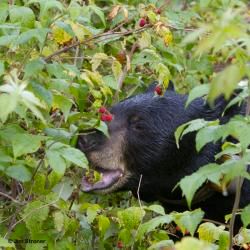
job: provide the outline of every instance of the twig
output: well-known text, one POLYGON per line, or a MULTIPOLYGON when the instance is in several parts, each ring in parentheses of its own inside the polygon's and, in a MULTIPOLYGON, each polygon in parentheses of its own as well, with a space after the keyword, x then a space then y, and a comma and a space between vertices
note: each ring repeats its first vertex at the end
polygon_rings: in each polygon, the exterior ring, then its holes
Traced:
POLYGON ((13 202, 19 204, 23 204, 23 203, 19 201, 7 194, 2 192, 0 192, 0 196, 2 196, 9 199, 13 202))
POLYGON ((64 184, 63 184, 58 195, 57 199, 51 202, 40 207, 38 207, 31 211, 27 214, 22 217, 23 218, 17 221, 13 224, 10 227, 8 231, 4 236, 4 238, 7 238, 8 236, 15 227, 15 226, 23 221, 32 214, 38 210, 42 209, 43 208, 48 206, 48 207, 58 202, 61 196, 61 194, 64 188, 64 184))
POLYGON ((235 198, 233 207, 232 212, 232 217, 230 221, 229 230, 229 250, 231 250, 233 245, 234 228, 235 220, 236 216, 240 201, 241 193, 241 189, 243 182, 243 177, 237 177, 236 190, 235 198))
MULTIPOLYGON (((137 191, 137 197, 141 211, 143 211, 142 204, 141 205, 140 193, 139 195, 141 184, 142 179, 142 175, 141 173, 138 186, 137 191)), ((142 223, 142 218, 138 226, 134 236, 134 241, 132 247, 131 245, 131 250, 135 249, 134 248, 134 244, 136 240, 136 237, 138 233, 140 227, 142 223)))
MULTIPOLYGON (((239 206, 241 195, 241 190, 244 179, 243 177, 239 176, 238 178, 237 176, 236 191, 235 198, 233 207, 232 212, 232 217, 230 221, 229 232, 229 250, 231 250, 233 245, 233 238, 234 234, 233 229, 234 231, 235 220, 237 213, 238 208, 239 206)), ((248 96, 247 99, 247 103, 246 107, 245 116, 249 116, 250 114, 250 96, 248 96)))
POLYGON ((138 186, 137 191, 137 196, 140 208, 142 209, 142 206, 139 192, 140 190, 141 183, 142 179, 142 175, 141 173, 138 186))
POLYGON ((65 52, 71 49, 80 45, 81 44, 86 44, 98 38, 115 35, 125 36, 134 33, 141 32, 147 28, 153 27, 151 26, 153 25, 149 24, 139 28, 133 30, 129 30, 124 32, 110 32, 110 31, 98 34, 87 39, 83 41, 78 41, 55 52, 48 56, 43 59, 46 61, 48 61, 55 56, 56 56, 65 52))
POLYGON ((123 69, 123 70, 120 75, 118 81, 118 86, 114 97, 118 102, 119 92, 121 89, 125 78, 128 71, 129 70, 128 65, 130 65, 131 59, 135 51, 138 47, 139 45, 136 43, 134 43, 129 54, 127 58, 127 62, 123 69))

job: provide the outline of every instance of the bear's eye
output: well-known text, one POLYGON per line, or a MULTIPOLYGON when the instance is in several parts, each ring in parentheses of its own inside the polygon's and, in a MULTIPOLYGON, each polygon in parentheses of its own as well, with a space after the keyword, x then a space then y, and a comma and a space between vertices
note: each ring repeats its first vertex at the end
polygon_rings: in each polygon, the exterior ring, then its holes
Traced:
POLYGON ((141 118, 137 116, 132 116, 129 120, 129 127, 134 130, 141 131, 139 130, 143 130, 143 123, 141 118))

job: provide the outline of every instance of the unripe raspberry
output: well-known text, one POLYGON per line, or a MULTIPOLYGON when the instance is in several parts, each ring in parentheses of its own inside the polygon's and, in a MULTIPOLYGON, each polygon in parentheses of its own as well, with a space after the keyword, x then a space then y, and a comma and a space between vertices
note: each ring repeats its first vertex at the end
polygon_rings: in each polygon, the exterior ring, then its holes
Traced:
POLYGON ((141 18, 139 22, 139 26, 142 27, 146 25, 147 21, 143 18, 141 18))
POLYGON ((158 86, 155 87, 155 91, 158 95, 162 95, 162 87, 158 85, 158 86))

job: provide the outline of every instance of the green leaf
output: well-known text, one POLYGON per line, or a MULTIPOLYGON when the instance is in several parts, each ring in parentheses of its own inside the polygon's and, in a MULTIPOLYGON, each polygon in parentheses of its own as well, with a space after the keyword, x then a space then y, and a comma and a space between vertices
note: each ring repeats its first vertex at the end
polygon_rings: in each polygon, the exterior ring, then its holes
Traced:
POLYGON ((62 95, 54 95, 53 106, 55 107, 59 107, 63 113, 65 118, 65 121, 67 121, 68 116, 70 112, 71 106, 72 108, 72 103, 69 99, 62 95))
POLYGON ((222 94, 224 95, 226 99, 230 99, 229 98, 233 92, 233 91, 236 87, 239 81, 241 80, 245 73, 244 68, 238 65, 230 65, 217 75, 212 82, 208 96, 208 100, 211 104, 215 99, 215 98, 222 94))
POLYGON ((35 20, 35 16, 33 12, 30 8, 22 6, 12 6, 14 7, 10 8, 9 13, 10 21, 13 23, 19 22, 21 25, 22 26, 30 28, 33 28, 34 26, 35 20))
POLYGON ((63 230, 64 222, 64 216, 62 212, 61 211, 57 211, 53 213, 54 224, 55 228, 58 232, 61 232, 63 230))
POLYGON ((193 198, 195 193, 202 185, 205 182, 206 178, 196 173, 193 174, 189 176, 184 176, 186 177, 182 178, 179 184, 185 197, 186 197, 187 202, 189 207, 191 207, 191 202, 193 198))
POLYGON ((129 229, 133 229, 139 226, 139 225, 143 218, 146 212, 139 207, 130 207, 122 211, 118 211, 117 215, 119 219, 121 225, 125 228, 129 229))
POLYGON ((115 60, 114 62, 113 60, 112 69, 113 73, 116 80, 118 81, 118 80, 122 73, 122 65, 119 63, 121 62, 119 62, 115 60))
POLYGON ((29 202, 26 206, 22 215, 22 217, 25 222, 25 223, 31 234, 32 235, 40 232, 41 233, 43 232, 42 229, 43 222, 48 218, 49 210, 49 209, 48 205, 40 201, 32 201, 34 202, 29 202))
POLYGON ((73 37, 75 36, 74 30, 73 32, 71 25, 70 27, 70 24, 60 21, 56 21, 55 24, 57 26, 64 30, 64 31, 73 37))
POLYGON ((34 83, 36 82, 31 82, 31 85, 33 93, 42 100, 49 106, 47 107, 51 107, 53 100, 53 96, 50 90, 46 89, 45 87, 40 84, 34 83))
POLYGON ((206 121, 203 119, 196 119, 191 121, 190 121, 181 125, 176 129, 175 133, 175 137, 177 148, 179 148, 179 142, 184 135, 188 133, 196 131, 200 129, 208 124, 208 121, 206 121))
POLYGON ((101 121, 100 122, 99 124, 96 128, 96 129, 102 132, 105 136, 109 137, 108 128, 107 124, 105 122, 101 121))
POLYGON ((183 234, 185 234, 185 231, 188 230, 192 236, 193 236, 196 230, 204 215, 204 213, 201 209, 197 209, 193 211, 186 211, 182 213, 178 213, 174 212, 170 214, 174 217, 173 218, 174 222, 179 226, 183 234))
POLYGON ((35 135, 31 135, 27 133, 23 133, 25 134, 16 134, 15 137, 11 140, 12 142, 12 144, 14 156, 16 158, 22 155, 35 152, 40 148, 41 144, 41 142, 44 138, 45 137, 35 135))
POLYGON ((15 110, 17 103, 17 96, 15 95, 10 95, 3 93, 0 96, 0 118, 2 122, 5 122, 7 119, 10 113, 11 113, 15 110))
POLYGON ((208 222, 205 222, 200 225, 197 231, 199 235, 199 238, 205 241, 212 243, 218 240, 218 230, 220 233, 221 229, 220 229, 212 223, 208 222))
POLYGON ((44 69, 45 63, 44 61, 39 58, 40 59, 35 59, 31 61, 28 62, 25 66, 24 70, 25 74, 25 78, 30 78, 28 77, 33 76, 39 73, 44 69))
POLYGON ((0 76, 2 76, 4 74, 5 70, 5 68, 4 61, 0 61, 0 76))
POLYGON ((245 228, 246 227, 250 224, 250 205, 247 206, 242 210, 241 215, 241 219, 245 228))
POLYGON ((36 29, 31 29, 22 33, 23 34, 19 35, 18 39, 15 41, 16 45, 21 45, 28 42, 32 39, 36 39, 39 43, 40 48, 43 44, 46 38, 47 34, 50 30, 48 29, 42 28, 38 28, 36 29))
POLYGON ((6 169, 5 173, 9 176, 19 181, 24 182, 30 181, 32 176, 30 172, 24 165, 17 164, 12 166, 11 166, 6 169))
POLYGON ((138 232, 136 238, 137 236, 138 240, 141 240, 144 235, 152 231, 157 227, 164 224, 169 224, 173 219, 172 215, 164 215, 162 216, 158 216, 140 225, 139 229, 138 227, 138 232))
POLYGON ((15 248, 15 247, 14 243, 10 243, 7 239, 0 237, 0 247, 7 248, 5 249, 11 248, 15 248))
POLYGON ((66 168, 66 163, 64 159, 61 154, 61 152, 56 149, 50 149, 46 151, 46 155, 50 166, 57 174, 61 176, 64 175, 66 168))
POLYGON ((160 205, 155 204, 151 205, 147 207, 145 207, 145 210, 153 211, 154 212, 161 215, 165 215, 165 211, 163 207, 160 205))
POLYGON ((101 20, 104 26, 105 28, 106 26, 105 16, 103 10, 99 7, 95 5, 90 5, 89 7, 101 20))
POLYGON ((10 46, 12 42, 13 42, 17 39, 18 35, 4 35, 6 36, 1 36, 0 39, 0 46, 10 46))
POLYGON ((196 149, 198 152, 208 143, 214 141, 212 142, 216 142, 219 138, 220 137, 218 133, 219 131, 220 126, 209 126, 204 128, 203 128, 199 130, 196 136, 196 149))
POLYGON ((196 239, 198 238, 187 237, 183 237, 181 241, 176 243, 175 245, 175 249, 178 250, 217 250, 218 248, 217 246, 200 240, 196 239))
POLYGON ((103 237, 108 229, 110 225, 110 223, 109 218, 103 215, 99 215, 97 219, 98 219, 98 227, 101 234, 101 237, 103 237))
POLYGON ((88 161, 83 152, 82 153, 79 149, 73 148, 67 147, 69 148, 64 148, 60 150, 60 152, 62 156, 65 160, 69 161, 83 168, 87 168, 88 166, 88 161))
POLYGON ((199 85, 193 88, 189 93, 187 101, 185 105, 186 108, 194 99, 195 99, 199 97, 201 97, 207 95, 209 91, 210 85, 208 84, 201 84, 203 85, 199 85))
POLYGON ((165 250, 170 249, 168 250, 174 249, 174 242, 171 240, 163 240, 161 241, 160 241, 151 245, 148 249, 149 250, 156 250, 167 249, 165 250))

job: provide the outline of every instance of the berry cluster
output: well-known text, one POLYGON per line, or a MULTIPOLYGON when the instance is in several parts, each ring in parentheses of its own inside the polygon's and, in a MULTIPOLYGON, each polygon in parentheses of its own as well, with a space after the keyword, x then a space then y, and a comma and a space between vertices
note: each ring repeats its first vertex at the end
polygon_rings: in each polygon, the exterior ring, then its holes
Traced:
POLYGON ((110 114, 108 110, 104 107, 100 107, 98 111, 101 115, 100 119, 102 120, 100 121, 104 121, 108 122, 112 121, 113 117, 112 114, 110 114))

